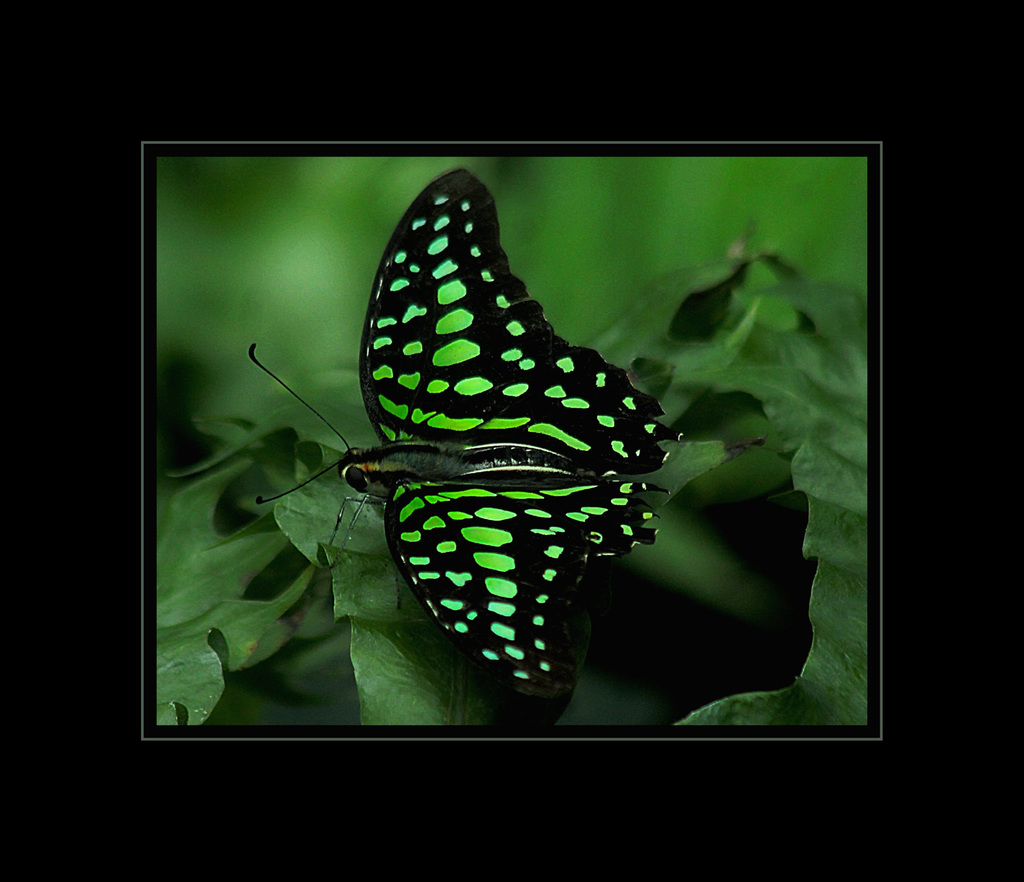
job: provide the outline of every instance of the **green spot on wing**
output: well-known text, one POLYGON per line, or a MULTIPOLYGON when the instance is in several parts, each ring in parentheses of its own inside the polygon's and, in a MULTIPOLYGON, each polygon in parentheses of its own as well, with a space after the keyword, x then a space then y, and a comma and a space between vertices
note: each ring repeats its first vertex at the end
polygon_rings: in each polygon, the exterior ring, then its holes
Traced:
MULTIPOLYGON (((512 628, 500 622, 493 622, 490 627, 491 631, 504 639, 511 640, 515 640, 515 630, 512 628)), ((499 604, 495 602, 489 605, 489 608, 494 607, 508 607, 512 604, 499 604)), ((498 612, 498 609, 491 609, 495 612, 498 612)), ((514 613, 514 606, 512 610, 514 613)))
POLYGON ((408 504, 401 509, 399 516, 399 521, 403 522, 417 510, 424 507, 426 504, 421 497, 414 497, 408 504))
POLYGON ((434 278, 439 279, 458 270, 458 265, 449 259, 447 259, 437 266, 432 272, 434 278))
POLYGON ((415 318, 427 314, 427 309, 426 308, 417 304, 410 304, 405 313, 402 319, 403 324, 407 323, 415 318))
POLYGON ((436 334, 447 334, 456 333, 465 329, 473 323, 473 314, 466 309, 456 309, 439 319, 436 325, 436 334))
POLYGON ((585 451, 591 449, 590 445, 572 436, 555 426, 545 423, 535 423, 528 428, 528 431, 547 435, 561 441, 568 446, 576 449, 585 451))
POLYGON ((423 412, 419 407, 415 407, 411 415, 411 419, 413 423, 417 424, 421 423, 425 420, 434 415, 436 411, 423 412))
POLYGON ((468 541, 478 544, 496 547, 511 543, 513 538, 510 532, 496 528, 479 526, 468 526, 461 529, 462 536, 468 541))
POLYGON ((530 422, 530 417, 521 417, 517 418, 496 418, 489 420, 480 426, 484 429, 501 429, 516 428, 525 425, 530 422))
POLYGON ((505 579, 497 577, 487 577, 485 580, 485 586, 490 594, 508 599, 515 597, 517 593, 517 586, 515 582, 505 579))
POLYGON ((437 292, 437 300, 440 305, 447 305, 464 297, 468 291, 465 286, 459 279, 454 279, 438 287, 437 292))
POLYGON ((509 572, 515 568, 515 560, 511 557, 507 555, 493 552, 474 552, 473 557, 477 564, 486 569, 493 570, 497 572, 509 572))
POLYGON ((478 356, 481 351, 480 346, 471 340, 457 339, 441 347, 433 353, 432 361, 435 366, 442 367, 462 363, 478 356))
POLYGON ((382 395, 377 395, 378 399, 383 409, 397 417, 404 420, 408 415, 408 405, 402 404, 396 404, 389 399, 382 395))
POLYGON ((461 380, 455 384, 454 388, 457 393, 469 396, 476 395, 487 391, 492 388, 494 384, 482 377, 469 377, 461 380))
POLYGON ((450 418, 443 414, 436 414, 427 421, 427 425, 437 429, 456 431, 467 431, 478 426, 483 422, 483 418, 450 418))
POLYGON ((485 506, 477 509, 475 513, 478 518, 491 521, 501 521, 511 519, 516 517, 515 513, 508 510, 485 506))

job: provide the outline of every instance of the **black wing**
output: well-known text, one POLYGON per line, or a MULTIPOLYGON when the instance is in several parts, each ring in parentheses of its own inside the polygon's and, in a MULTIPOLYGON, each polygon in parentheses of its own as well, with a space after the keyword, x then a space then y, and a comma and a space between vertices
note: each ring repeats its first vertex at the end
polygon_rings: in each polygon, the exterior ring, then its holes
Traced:
POLYGON ((467 170, 455 170, 435 180, 416 198, 391 237, 375 279, 362 337, 360 372, 365 407, 377 434, 384 442, 409 438, 460 444, 514 442, 538 446, 570 457, 578 466, 598 473, 641 474, 659 469, 666 455, 657 442, 679 437, 657 420, 663 412, 656 399, 635 389, 625 371, 608 363, 593 349, 572 346, 554 333, 540 306, 511 271, 500 243, 496 209, 487 188, 467 170))
POLYGON ((490 674, 521 693, 552 698, 573 690, 582 658, 573 641, 570 618, 583 608, 578 585, 592 555, 621 555, 637 543, 653 543, 655 531, 649 527, 650 507, 637 495, 652 488, 642 483, 604 480, 589 484, 521 490, 484 488, 463 484, 413 483, 399 487, 385 509, 386 531, 393 557, 422 605, 463 653, 490 674))

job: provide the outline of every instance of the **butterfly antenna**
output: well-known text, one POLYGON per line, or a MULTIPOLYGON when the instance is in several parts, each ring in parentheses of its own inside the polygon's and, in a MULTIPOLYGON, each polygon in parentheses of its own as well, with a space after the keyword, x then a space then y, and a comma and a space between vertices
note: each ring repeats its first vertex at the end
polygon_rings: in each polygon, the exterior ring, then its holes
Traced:
POLYGON ((259 361, 255 355, 256 343, 250 345, 248 352, 249 358, 261 369, 269 375, 306 407, 340 438, 345 445, 347 450, 351 450, 350 446, 342 434, 330 424, 328 420, 293 390, 282 380, 259 361))
MULTIPOLYGON (((339 437, 345 445, 347 450, 351 452, 351 447, 341 433, 330 424, 328 420, 257 359, 255 355, 256 344, 252 344, 248 352, 250 359, 261 369, 269 375, 313 413, 339 437)), ((315 474, 300 484, 283 493, 268 497, 256 496, 256 504, 262 504, 282 497, 304 486, 337 466, 339 462, 335 462, 315 474)))
POLYGON ((298 485, 282 493, 269 497, 265 497, 257 495, 255 500, 256 504, 262 504, 282 497, 289 494, 311 482, 322 475, 337 467, 338 462, 334 462, 298 485))

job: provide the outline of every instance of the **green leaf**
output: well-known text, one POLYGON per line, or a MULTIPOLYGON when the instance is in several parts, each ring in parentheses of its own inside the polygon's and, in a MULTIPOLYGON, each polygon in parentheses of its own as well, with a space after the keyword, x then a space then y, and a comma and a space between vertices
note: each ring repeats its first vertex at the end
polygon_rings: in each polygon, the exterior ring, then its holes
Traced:
POLYGON ((229 485, 251 466, 247 459, 240 459, 191 483, 174 495, 162 524, 157 546, 156 635, 157 663, 157 719, 160 724, 201 724, 209 715, 223 691, 223 671, 240 669, 280 645, 290 632, 290 626, 279 623, 283 615, 303 596, 313 570, 293 553, 281 533, 267 530, 267 518, 261 518, 226 539, 212 528, 213 514, 229 485), (245 599, 247 588, 263 583, 267 599, 245 599))
POLYGON ((711 441, 682 441, 669 450, 669 455, 654 481, 672 496, 692 480, 721 465, 734 459, 751 447, 762 446, 764 439, 758 438, 737 442, 711 441))
POLYGON ((862 301, 853 291, 793 279, 771 291, 772 296, 784 299, 801 313, 812 331, 781 331, 762 326, 755 329, 740 357, 730 364, 694 372, 688 379, 720 391, 742 390, 759 398, 782 450, 792 452, 793 486, 807 498, 808 526, 803 549, 806 557, 816 557, 819 562, 811 593, 809 613, 814 631, 813 643, 803 670, 790 687, 772 692, 743 694, 717 701, 692 713, 681 722, 688 725, 735 724, 863 725, 867 723, 868 648, 867 643, 867 388, 866 317, 862 301))

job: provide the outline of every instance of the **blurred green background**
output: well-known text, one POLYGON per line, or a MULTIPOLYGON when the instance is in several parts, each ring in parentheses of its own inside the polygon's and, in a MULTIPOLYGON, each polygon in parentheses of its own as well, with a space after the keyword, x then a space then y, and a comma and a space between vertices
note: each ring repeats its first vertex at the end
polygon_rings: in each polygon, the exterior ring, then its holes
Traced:
MULTIPOLYGON (((542 305, 556 333, 582 346, 612 323, 642 291, 666 273, 720 259, 738 238, 750 236, 749 248, 773 250, 808 277, 867 291, 868 165, 864 156, 494 157, 164 156, 154 159, 155 259, 156 476, 158 517, 175 482, 166 475, 210 454, 209 439, 194 427, 194 417, 242 417, 258 422, 282 403, 283 393, 247 359, 247 347, 256 342, 262 360, 330 419, 333 408, 358 406, 358 345, 371 286, 384 246, 409 203, 432 178, 455 167, 468 167, 493 193, 510 266, 542 305)), ((362 436, 347 439, 355 446, 376 441, 368 422, 362 436)), ((802 589, 805 616, 809 574, 802 589)), ((749 688, 774 688, 754 682, 749 688)))

